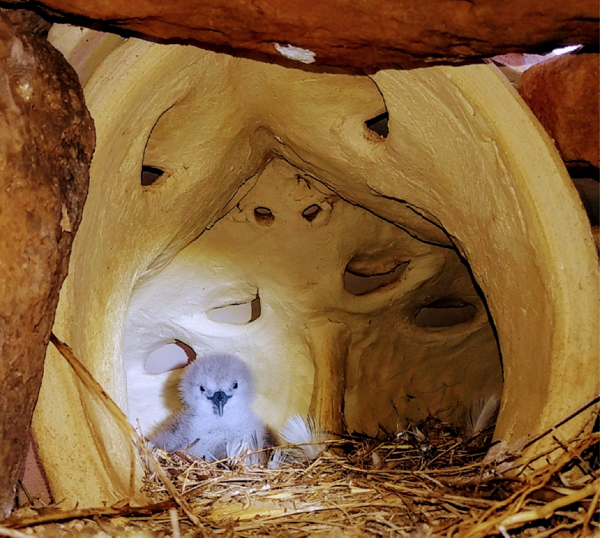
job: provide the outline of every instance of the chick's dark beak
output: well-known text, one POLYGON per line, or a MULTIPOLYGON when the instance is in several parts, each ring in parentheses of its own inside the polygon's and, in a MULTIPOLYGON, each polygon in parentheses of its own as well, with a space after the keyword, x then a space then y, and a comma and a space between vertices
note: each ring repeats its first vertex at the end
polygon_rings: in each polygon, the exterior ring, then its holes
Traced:
POLYGON ((211 400, 215 409, 215 413, 219 415, 219 416, 223 416, 223 409, 225 405, 231 396, 226 395, 223 391, 218 391, 213 394, 213 396, 207 399, 211 400))

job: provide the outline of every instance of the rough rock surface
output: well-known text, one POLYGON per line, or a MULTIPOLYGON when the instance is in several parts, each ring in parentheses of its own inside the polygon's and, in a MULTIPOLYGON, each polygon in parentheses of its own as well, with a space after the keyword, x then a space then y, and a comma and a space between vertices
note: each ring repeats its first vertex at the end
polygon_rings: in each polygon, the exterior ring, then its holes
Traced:
POLYGON ((385 0, 374 2, 304 0, 296 3, 283 0, 255 0, 248 2, 233 0, 179 0, 168 2, 153 0, 44 0, 40 1, 8 0, 9 3, 38 7, 54 15, 76 15, 75 24, 90 24, 92 20, 106 22, 97 29, 120 29, 167 40, 189 40, 206 48, 265 57, 281 60, 281 56, 299 54, 304 61, 322 65, 364 68, 368 70, 387 67, 413 67, 464 61, 509 52, 538 52, 550 50, 557 43, 595 44, 598 37, 598 3, 592 0, 509 0, 502 2, 494 0, 459 1, 455 0, 385 0), (304 53, 287 48, 288 44, 305 49, 304 53))
POLYGON ((545 61, 527 70, 522 76, 519 88, 519 92, 549 134, 553 138, 562 157, 568 163, 588 163, 596 167, 600 166, 599 148, 600 144, 599 132, 600 128, 599 101, 600 97, 599 84, 599 72, 600 54, 580 54, 562 56, 545 61))
POLYGON ((8 515, 12 507, 15 486, 29 438, 30 424, 42 377, 45 352, 54 318, 60 287, 66 275, 73 236, 79 224, 88 186, 88 171, 94 144, 93 123, 86 108, 77 76, 61 55, 44 39, 49 26, 32 12, 0 9, 0 365, 0 518, 8 515))

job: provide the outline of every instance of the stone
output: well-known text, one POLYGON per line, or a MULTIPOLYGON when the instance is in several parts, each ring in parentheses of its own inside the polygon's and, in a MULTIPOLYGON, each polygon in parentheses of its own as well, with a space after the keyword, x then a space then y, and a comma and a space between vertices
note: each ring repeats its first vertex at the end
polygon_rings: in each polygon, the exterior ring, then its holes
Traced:
POLYGON ((600 168, 600 88, 599 75, 600 55, 592 53, 573 54, 569 54, 544 61, 528 69, 521 78, 519 89, 520 94, 553 140, 562 158, 568 164, 588 164, 600 168))
POLYGON ((22 6, 34 5, 54 16, 76 16, 76 24, 82 24, 82 16, 95 29, 131 33, 173 42, 195 44, 207 49, 277 61, 296 66, 313 63, 321 66, 353 67, 371 71, 383 68, 405 68, 476 61, 480 58, 510 52, 544 52, 561 43, 595 44, 598 38, 598 4, 592 0, 552 1, 526 0, 458 2, 454 0, 384 0, 376 3, 345 0, 334 2, 311 0, 288 2, 277 0, 254 0, 250 3, 231 0, 179 0, 175 2, 158 2, 154 0, 45 0, 28 3, 21 0, 7 0, 22 6))
POLYGON ((0 414, 0 518, 8 516, 13 505, 15 488, 29 441, 32 417, 44 371, 44 358, 62 283, 66 275, 73 237, 79 225, 88 186, 88 170, 94 145, 93 123, 86 108, 77 75, 60 54, 44 38, 50 26, 30 11, 0 9, 0 414))

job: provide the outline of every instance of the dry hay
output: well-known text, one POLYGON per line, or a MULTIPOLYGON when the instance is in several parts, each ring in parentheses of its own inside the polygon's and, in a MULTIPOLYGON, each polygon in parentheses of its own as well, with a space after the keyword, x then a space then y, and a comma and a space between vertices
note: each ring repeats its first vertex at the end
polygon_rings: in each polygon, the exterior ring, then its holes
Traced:
MULTIPOLYGON (((178 453, 154 452, 160 467, 149 471, 143 490, 154 503, 142 508, 132 507, 125 501, 114 507, 63 512, 59 507, 19 510, 0 527, 0 535, 13 536, 225 536, 289 536, 330 535, 342 537, 365 536, 462 537, 507 536, 600 536, 599 508, 600 484, 598 459, 599 433, 582 433, 570 440, 562 439, 553 428, 544 434, 554 438, 556 450, 530 461, 520 461, 521 451, 542 436, 508 447, 490 443, 490 429, 470 437, 436 417, 394 435, 381 432, 386 441, 356 435, 329 441, 327 450, 313 462, 293 463, 279 468, 247 467, 241 458, 209 463, 178 453), (496 457, 485 457, 491 448, 496 457)), ((598 397, 562 422, 598 401, 598 397)))

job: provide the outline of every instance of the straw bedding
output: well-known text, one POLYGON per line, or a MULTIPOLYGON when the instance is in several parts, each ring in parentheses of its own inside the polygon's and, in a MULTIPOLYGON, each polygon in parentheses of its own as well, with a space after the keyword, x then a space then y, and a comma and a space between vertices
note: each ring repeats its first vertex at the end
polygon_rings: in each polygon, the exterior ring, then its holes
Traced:
MULTIPOLYGON (((359 435, 346 436, 326 442, 326 450, 314 461, 295 461, 275 468, 246 465, 243 456, 210 464, 180 452, 171 454, 158 450, 151 456, 145 446, 139 446, 148 468, 143 490, 151 501, 147 507, 130 507, 126 500, 116 506, 66 512, 58 506, 22 508, 0 526, 0 536, 174 536, 226 537, 235 536, 315 536, 486 537, 600 536, 600 477, 598 455, 600 433, 581 433, 571 439, 563 439, 553 428, 539 436, 507 447, 491 441, 492 427, 470 437, 437 416, 394 434, 382 431, 378 439, 359 435), (543 435, 553 439, 555 451, 529 461, 521 457, 522 450, 543 435)), ((597 398, 568 417, 563 422, 597 402, 597 398)))

